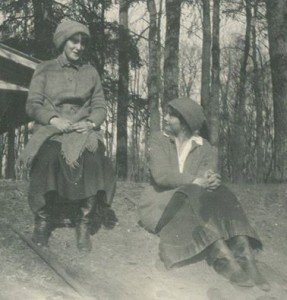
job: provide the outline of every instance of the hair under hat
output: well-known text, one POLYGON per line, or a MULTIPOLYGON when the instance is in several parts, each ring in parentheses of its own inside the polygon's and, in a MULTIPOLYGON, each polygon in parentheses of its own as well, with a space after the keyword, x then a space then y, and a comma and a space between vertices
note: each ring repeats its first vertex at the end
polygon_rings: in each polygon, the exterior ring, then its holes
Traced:
POLYGON ((84 34, 90 37, 90 33, 88 28, 84 25, 78 22, 70 20, 63 20, 57 27, 53 37, 53 41, 57 49, 59 50, 67 40, 75 34, 80 33, 84 34))
POLYGON ((180 114, 187 124, 192 132, 193 132, 200 129, 204 121, 206 120, 205 117, 202 106, 193 100, 185 97, 181 97, 183 98, 178 98, 173 100, 168 103, 168 106, 172 107, 175 110, 180 114))

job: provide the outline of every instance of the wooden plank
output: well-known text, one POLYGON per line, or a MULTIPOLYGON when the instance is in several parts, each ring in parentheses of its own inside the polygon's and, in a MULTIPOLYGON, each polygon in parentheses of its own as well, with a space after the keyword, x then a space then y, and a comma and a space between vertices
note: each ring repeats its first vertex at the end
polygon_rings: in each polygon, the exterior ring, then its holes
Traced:
POLYGON ((9 60, 4 58, 0 56, 0 63, 1 67, 0 78, 1 81, 7 82, 21 86, 28 88, 30 84, 31 79, 34 72, 34 70, 30 68, 23 65, 17 63, 12 60, 9 60))
POLYGON ((41 61, 37 59, 19 51, 9 47, 1 43, 0 44, 0 56, 6 59, 11 60, 17 63, 27 67, 31 69, 35 70, 36 66, 41 61))
POLYGON ((23 87, 19 85, 8 82, 1 80, 0 81, 0 90, 13 91, 28 92, 28 88, 23 87))

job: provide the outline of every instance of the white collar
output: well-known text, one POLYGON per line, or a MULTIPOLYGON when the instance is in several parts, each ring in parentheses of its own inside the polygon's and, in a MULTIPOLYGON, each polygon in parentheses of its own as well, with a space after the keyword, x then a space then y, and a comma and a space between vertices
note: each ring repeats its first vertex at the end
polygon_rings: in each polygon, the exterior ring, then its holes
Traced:
MULTIPOLYGON (((190 142, 194 141, 196 143, 201 146, 203 145, 203 138, 201 136, 195 135, 193 136, 189 139, 190 142)), ((163 132, 163 135, 172 139, 175 140, 175 137, 166 133, 167 132, 163 132)))
POLYGON ((203 144, 203 138, 202 137, 197 135, 198 136, 192 136, 190 139, 190 140, 195 142, 199 145, 202 146, 203 144))
POLYGON ((184 166, 187 158, 189 154, 196 146, 194 146, 193 142, 194 142, 198 145, 202 145, 203 141, 201 137, 197 136, 193 136, 182 144, 179 144, 178 138, 177 140, 175 137, 175 144, 176 144, 178 160, 179 170, 180 173, 183 173, 184 166))

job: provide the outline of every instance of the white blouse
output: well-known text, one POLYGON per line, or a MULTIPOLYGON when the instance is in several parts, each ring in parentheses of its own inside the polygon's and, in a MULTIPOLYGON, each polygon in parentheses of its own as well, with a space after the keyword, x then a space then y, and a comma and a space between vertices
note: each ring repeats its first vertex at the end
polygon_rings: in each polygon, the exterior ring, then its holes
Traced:
POLYGON ((180 143, 176 137, 175 140, 177 150, 179 169, 180 173, 183 173, 184 165, 186 160, 189 153, 192 149, 193 141, 200 145, 204 144, 203 143, 203 141, 202 137, 198 136, 192 136, 191 138, 183 143, 180 143))

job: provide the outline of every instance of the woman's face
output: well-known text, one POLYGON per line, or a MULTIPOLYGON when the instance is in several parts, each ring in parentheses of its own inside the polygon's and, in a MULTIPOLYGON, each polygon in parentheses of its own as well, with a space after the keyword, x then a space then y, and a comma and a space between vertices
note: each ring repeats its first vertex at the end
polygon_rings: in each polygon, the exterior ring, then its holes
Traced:
POLYGON ((176 136, 177 136, 180 131, 181 131, 182 127, 180 119, 176 116, 172 114, 171 114, 170 110, 168 110, 164 118, 164 127, 166 131, 176 136))
POLYGON ((87 42, 87 38, 85 38, 81 33, 73 35, 69 40, 67 40, 64 46, 63 52, 67 59, 72 62, 76 62, 77 61, 81 58, 84 51, 86 47, 87 42))

